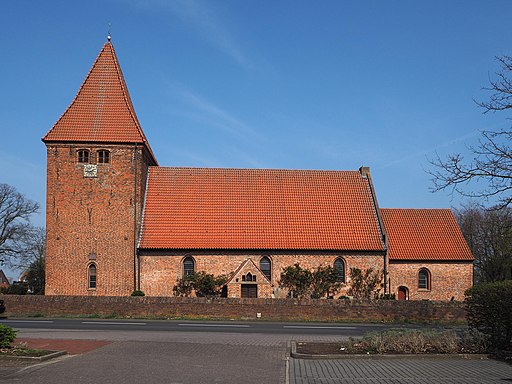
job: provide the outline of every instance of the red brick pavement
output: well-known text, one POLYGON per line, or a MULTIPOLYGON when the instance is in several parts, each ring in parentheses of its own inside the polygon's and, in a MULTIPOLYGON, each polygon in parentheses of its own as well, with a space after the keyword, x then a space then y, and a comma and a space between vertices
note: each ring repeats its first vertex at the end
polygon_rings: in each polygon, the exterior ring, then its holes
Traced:
POLYGON ((73 355, 82 354, 104 346, 110 344, 110 341, 95 340, 65 339, 51 339, 29 338, 17 338, 14 344, 21 343, 26 343, 28 348, 37 349, 41 349, 59 351, 66 351, 68 354, 73 355))

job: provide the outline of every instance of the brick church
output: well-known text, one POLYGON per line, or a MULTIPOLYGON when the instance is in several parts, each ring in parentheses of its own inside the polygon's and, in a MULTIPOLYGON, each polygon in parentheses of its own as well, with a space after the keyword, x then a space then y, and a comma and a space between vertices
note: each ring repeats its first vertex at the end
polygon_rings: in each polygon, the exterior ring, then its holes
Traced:
POLYGON ((380 209, 368 167, 344 171, 258 169, 185 168, 160 166, 139 123, 112 43, 108 40, 104 45, 72 102, 42 140, 47 148, 47 203, 46 295, 95 295, 126 296, 139 289, 149 296, 171 296, 177 279, 195 271, 230 275, 224 291, 228 297, 282 297, 287 295, 278 286, 281 270, 298 262, 303 267, 334 266, 344 287, 339 294, 346 294, 350 281, 349 268, 372 269, 383 272, 382 292, 396 294, 399 299, 461 300, 465 290, 472 285, 473 258, 450 209, 380 209))

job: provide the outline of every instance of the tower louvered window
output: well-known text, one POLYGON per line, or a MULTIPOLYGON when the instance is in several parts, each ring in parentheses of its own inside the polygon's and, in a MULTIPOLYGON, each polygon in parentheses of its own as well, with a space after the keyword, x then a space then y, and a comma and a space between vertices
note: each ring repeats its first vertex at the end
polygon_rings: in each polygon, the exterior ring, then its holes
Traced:
POLYGON ((110 152, 107 150, 100 150, 97 152, 98 158, 98 163, 102 163, 105 164, 110 162, 110 152))
POLYGON ((89 151, 84 149, 77 151, 77 161, 80 163, 89 163, 89 151))

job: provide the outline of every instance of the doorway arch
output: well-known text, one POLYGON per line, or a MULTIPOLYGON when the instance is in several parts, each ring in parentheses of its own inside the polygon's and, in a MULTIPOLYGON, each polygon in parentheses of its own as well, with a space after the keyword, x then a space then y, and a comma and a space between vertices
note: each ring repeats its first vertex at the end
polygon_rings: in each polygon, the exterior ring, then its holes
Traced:
POLYGON ((404 286, 400 286, 399 288, 398 286, 398 294, 397 299, 400 300, 407 300, 409 299, 409 295, 408 288, 404 286))

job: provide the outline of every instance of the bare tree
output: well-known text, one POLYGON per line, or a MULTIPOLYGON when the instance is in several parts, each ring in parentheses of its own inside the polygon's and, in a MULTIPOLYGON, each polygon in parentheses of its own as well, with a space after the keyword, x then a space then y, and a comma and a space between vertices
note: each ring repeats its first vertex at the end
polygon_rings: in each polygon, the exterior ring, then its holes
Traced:
POLYGON ((46 233, 44 227, 29 227, 26 231, 24 235, 17 241, 20 252, 13 258, 9 259, 9 266, 16 269, 27 270, 35 262, 44 261, 45 253, 46 233))
POLYGON ((33 230, 28 242, 26 245, 26 250, 24 254, 17 259, 20 268, 26 271, 26 281, 28 284, 29 291, 34 294, 43 295, 45 288, 45 252, 46 234, 44 228, 38 227, 33 230))
POLYGON ((492 92, 489 101, 480 102, 476 102, 479 106, 485 109, 485 113, 492 111, 500 111, 512 108, 512 80, 508 77, 512 70, 512 56, 498 56, 495 58, 499 63, 501 67, 501 71, 496 73, 497 80, 489 79, 489 86, 482 89, 492 92))
POLYGON ((39 205, 17 192, 15 188, 6 184, 0 184, 0 265, 5 263, 12 267, 16 264, 15 259, 25 253, 27 243, 33 234, 34 230, 30 223, 30 216, 38 211, 39 205))
POLYGON ((475 282, 480 283, 504 280, 512 278, 512 209, 507 207, 500 209, 486 209, 479 205, 473 203, 464 206, 455 213, 463 234, 475 258, 475 282))
MULTIPOLYGON (((466 197, 487 199, 496 197, 500 203, 498 208, 512 205, 512 149, 510 145, 512 141, 512 129, 496 131, 482 131, 482 137, 477 145, 468 148, 472 158, 468 160, 458 153, 449 155, 447 159, 443 159, 439 156, 429 162, 434 166, 434 170, 428 172, 432 175, 433 192, 451 188, 455 192, 466 197)), ((502 56, 496 58, 501 67, 501 71, 496 73, 497 80, 489 80, 489 86, 482 89, 492 92, 489 101, 476 102, 486 113, 506 110, 512 108, 512 81, 510 77, 512 73, 512 56, 502 56)))

